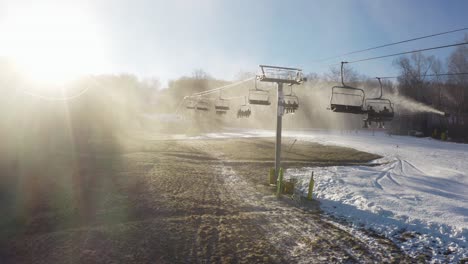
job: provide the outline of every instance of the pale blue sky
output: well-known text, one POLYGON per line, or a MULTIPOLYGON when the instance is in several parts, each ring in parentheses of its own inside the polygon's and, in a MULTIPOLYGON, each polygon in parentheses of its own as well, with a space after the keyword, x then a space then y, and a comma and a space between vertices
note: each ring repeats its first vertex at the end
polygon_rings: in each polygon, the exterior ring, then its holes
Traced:
MULTIPOLYGON (((216 78, 232 79, 240 71, 255 71, 258 64, 268 64, 301 67, 307 72, 323 73, 329 70, 327 65, 314 63, 315 60, 355 50, 410 38, 468 26, 468 1, 436 1, 421 0, 415 1, 341 0, 311 1, 247 0, 223 1, 219 0, 169 1, 156 0, 138 1, 109 0, 105 1, 69 1, 64 4, 81 10, 86 14, 85 22, 92 24, 104 44, 107 64, 98 71, 119 73, 123 72, 134 73, 141 77, 158 77, 164 82, 182 75, 190 75, 195 68, 202 68, 216 78)), ((460 41, 464 33, 450 35, 382 49, 345 58, 354 59, 452 43, 460 41)), ((396 74, 391 58, 382 60, 353 65, 358 72, 371 76, 396 74)), ((11 1, 0 0, 0 22, 18 2, 23 2, 23 9, 28 7, 25 1, 11 1)), ((426 53, 439 55, 443 59, 450 50, 426 53)), ((43 1, 46 8, 55 2, 43 1)), ((329 62, 339 62, 340 58, 329 62)))

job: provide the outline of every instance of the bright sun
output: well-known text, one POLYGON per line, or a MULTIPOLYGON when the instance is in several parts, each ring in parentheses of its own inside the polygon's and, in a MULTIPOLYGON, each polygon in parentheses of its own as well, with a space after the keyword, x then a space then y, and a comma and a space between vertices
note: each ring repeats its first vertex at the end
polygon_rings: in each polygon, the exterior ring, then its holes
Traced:
POLYGON ((1 55, 12 58, 16 63, 21 71, 32 81, 46 83, 61 83, 69 81, 81 75, 95 73, 103 69, 105 62, 105 50, 102 38, 98 33, 95 25, 86 14, 75 7, 61 6, 56 4, 49 6, 40 5, 34 6, 30 5, 9 9, 6 17, 0 21, 0 51, 1 55))

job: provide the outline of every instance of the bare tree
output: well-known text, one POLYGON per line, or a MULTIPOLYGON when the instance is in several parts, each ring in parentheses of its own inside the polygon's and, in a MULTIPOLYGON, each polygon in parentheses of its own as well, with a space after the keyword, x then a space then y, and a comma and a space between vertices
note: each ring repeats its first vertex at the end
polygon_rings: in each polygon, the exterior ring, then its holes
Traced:
POLYGON ((192 73, 192 78, 198 80, 204 80, 211 79, 210 75, 202 69, 195 69, 192 73))
POLYGON ((425 102, 428 100, 427 91, 424 86, 427 85, 426 76, 432 68, 434 63, 436 60, 434 56, 425 56, 420 53, 413 53, 410 58, 406 57, 406 56, 398 58, 394 62, 395 65, 400 68, 400 76, 398 77, 399 87, 399 92, 404 95, 408 96, 414 99, 425 102))
MULTIPOLYGON (((448 59, 448 73, 464 73, 468 72, 468 46, 458 46, 450 56, 448 59)), ((468 75, 456 75, 449 78, 450 82, 455 84, 464 85, 468 84, 468 75)), ((468 41, 468 33, 465 37, 465 41, 468 41)))
MULTIPOLYGON (((361 75, 347 64, 345 64, 343 68, 343 74, 344 82, 347 83, 356 83, 364 79, 365 79, 365 77, 361 75)), ((339 67, 330 67, 330 72, 325 74, 324 78, 326 81, 333 82, 341 82, 341 68, 339 67)))
MULTIPOLYGON (((468 110, 468 94, 465 89, 468 89, 468 75, 453 75, 449 77, 448 84, 449 88, 450 96, 453 102, 455 116, 454 115, 453 122, 457 125, 461 125, 465 123, 463 119, 464 119, 468 110)), ((468 47, 464 46, 458 46, 452 53, 448 59, 448 72, 452 74, 463 73, 468 72, 468 47)), ((465 41, 468 41, 468 35, 465 35, 465 41)))

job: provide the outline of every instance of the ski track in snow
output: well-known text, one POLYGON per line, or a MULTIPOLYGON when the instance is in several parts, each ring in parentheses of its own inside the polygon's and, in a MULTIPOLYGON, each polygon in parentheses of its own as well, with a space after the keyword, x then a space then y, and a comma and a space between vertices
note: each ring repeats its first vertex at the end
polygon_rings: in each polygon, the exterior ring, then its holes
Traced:
MULTIPOLYGON (((370 229, 391 239, 412 256, 424 254, 430 258, 432 263, 456 263, 461 259, 468 257, 468 145, 439 141, 426 138, 417 138, 405 136, 389 136, 379 131, 372 135, 370 131, 349 132, 314 130, 312 131, 284 131, 283 136, 322 144, 348 147, 382 156, 382 158, 372 162, 378 166, 340 166, 291 169, 286 170, 286 178, 295 177, 299 182, 298 187, 303 193, 307 192, 310 174, 313 170, 315 179, 314 196, 320 200, 322 209, 329 214, 346 220, 357 229, 370 229)), ((246 137, 274 137, 274 131, 256 130, 231 130, 226 133, 209 133, 191 139, 246 137)))

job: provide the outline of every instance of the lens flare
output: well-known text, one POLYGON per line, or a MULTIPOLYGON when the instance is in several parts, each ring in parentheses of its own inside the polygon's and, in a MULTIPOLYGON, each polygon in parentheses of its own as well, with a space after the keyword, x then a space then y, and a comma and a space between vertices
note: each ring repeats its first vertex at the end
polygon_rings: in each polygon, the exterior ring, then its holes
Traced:
POLYGON ((38 5, 18 6, 9 10, 6 17, 0 21, 0 46, 3 54, 0 55, 12 58, 22 73, 30 80, 35 82, 51 84, 63 83, 74 79, 81 75, 98 72, 102 70, 105 63, 105 50, 103 40, 88 14, 75 7, 57 4, 46 6, 48 5, 38 5))

